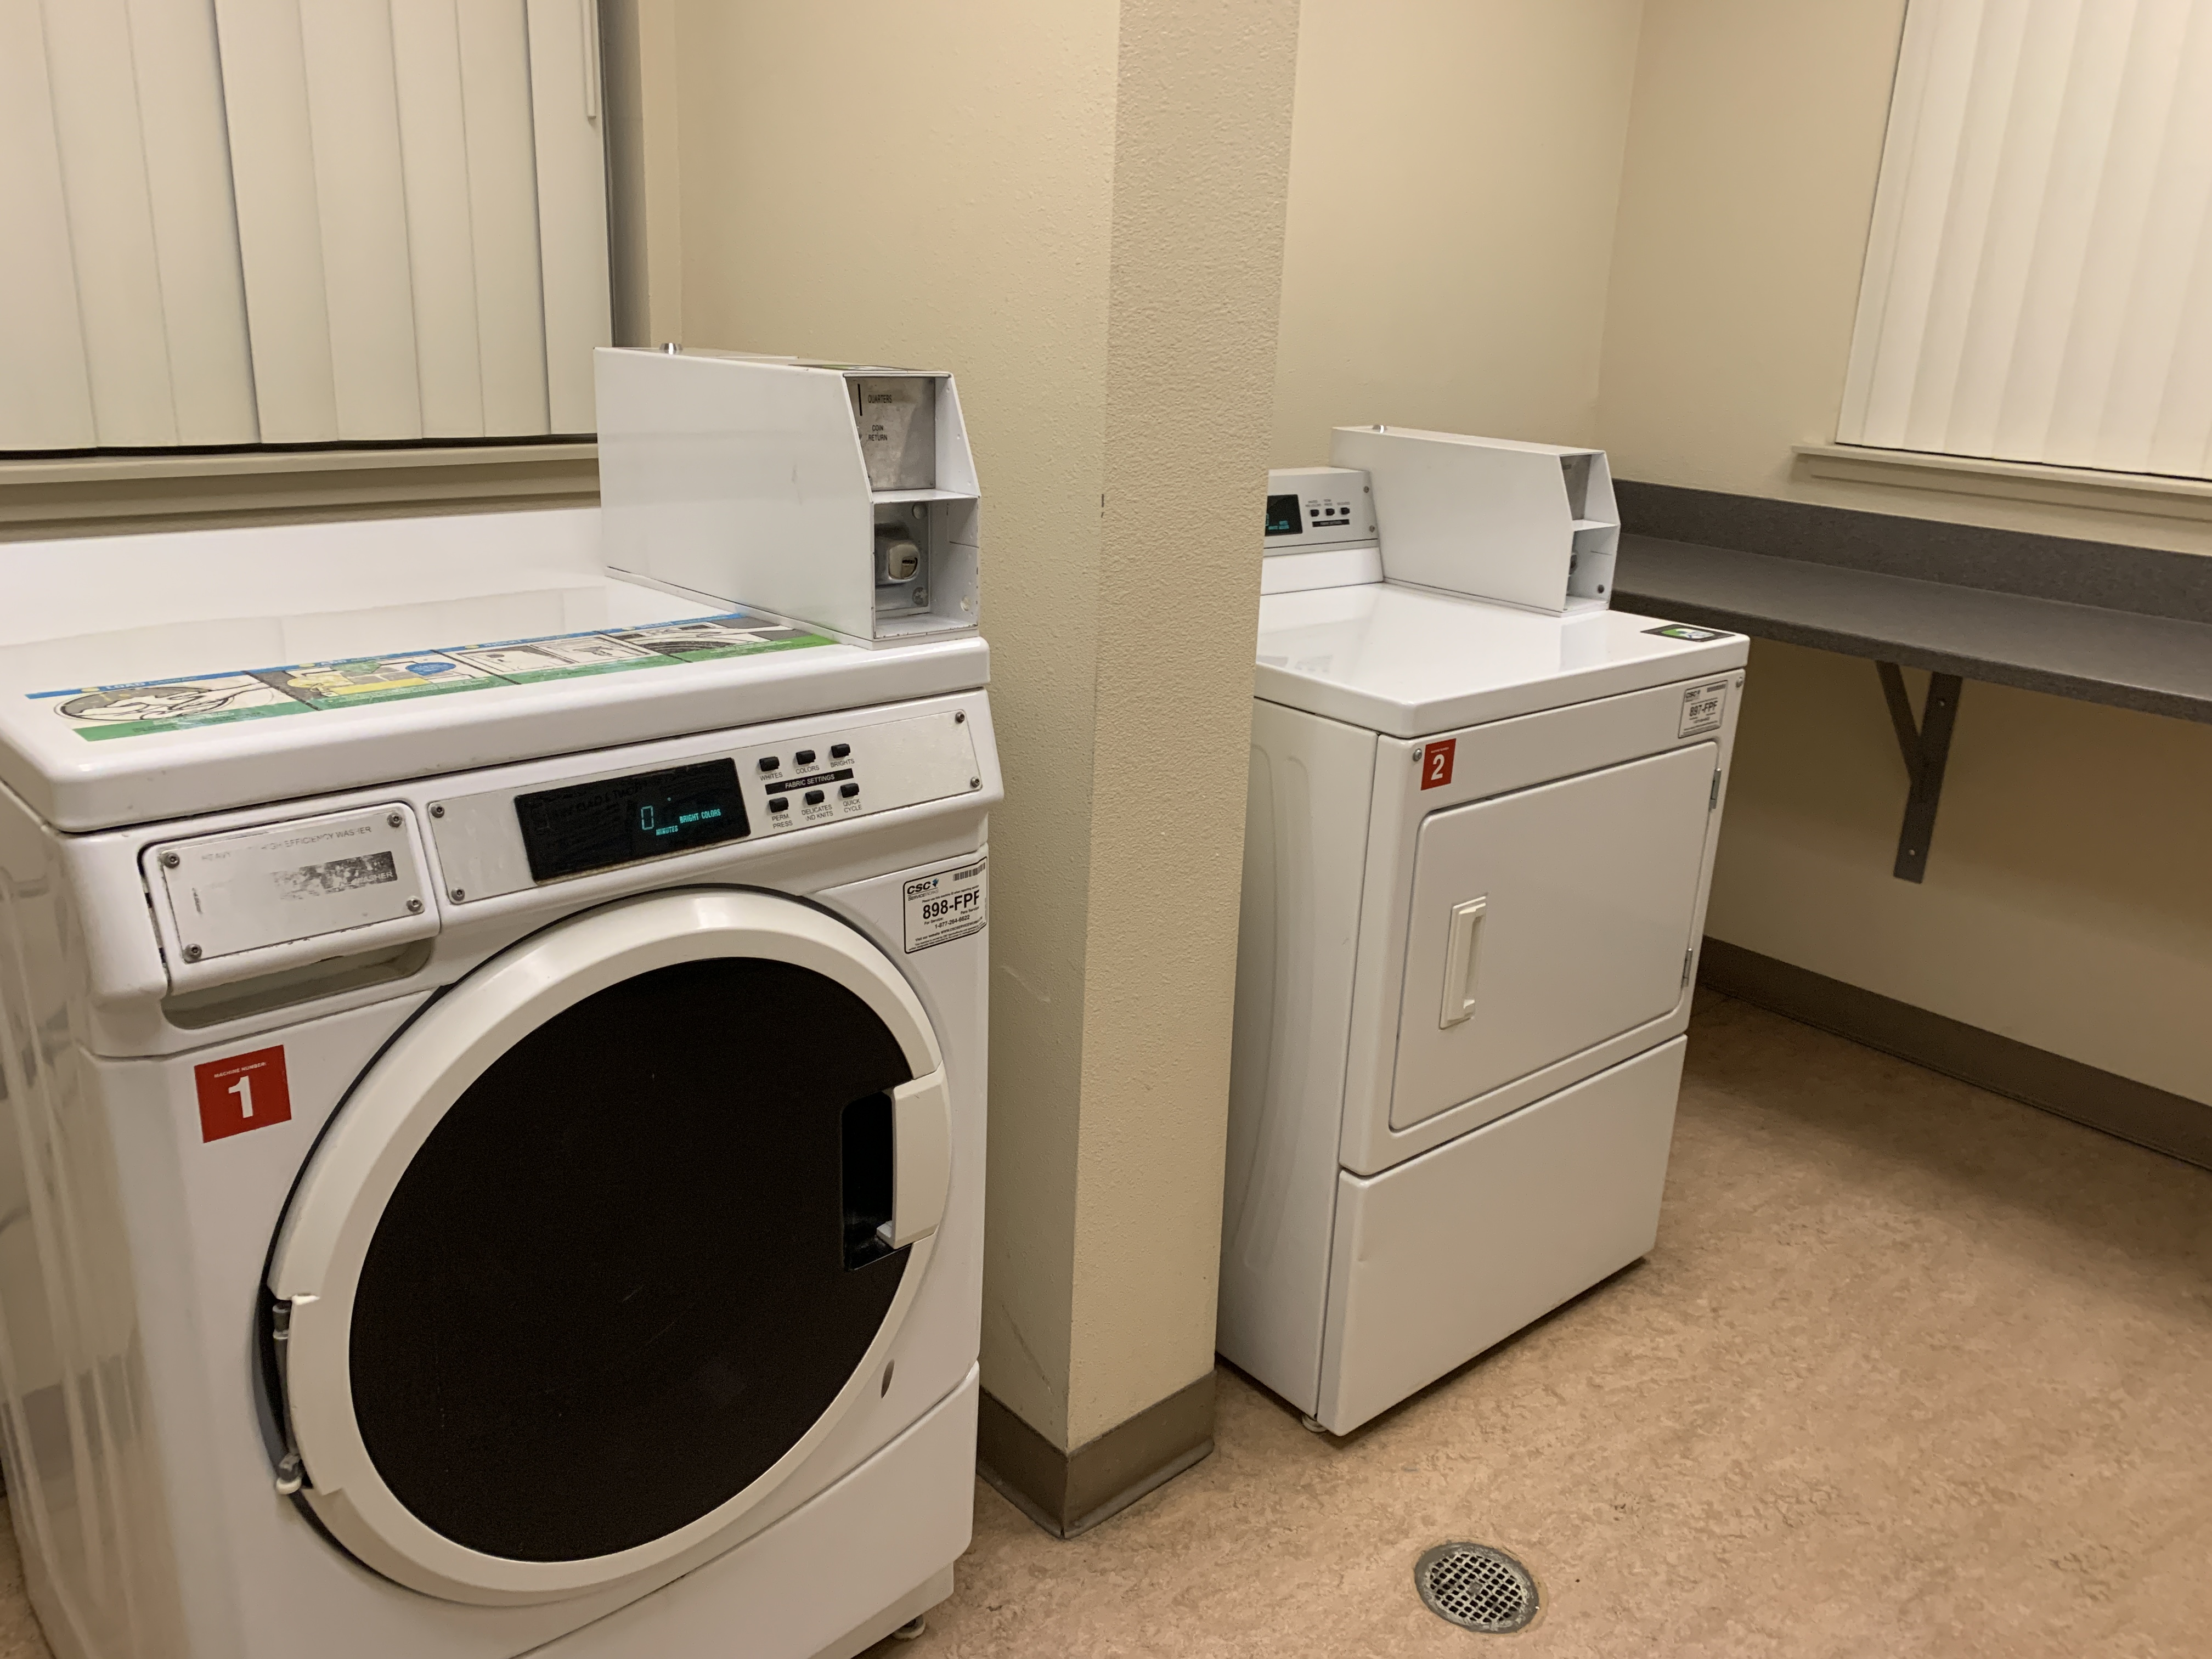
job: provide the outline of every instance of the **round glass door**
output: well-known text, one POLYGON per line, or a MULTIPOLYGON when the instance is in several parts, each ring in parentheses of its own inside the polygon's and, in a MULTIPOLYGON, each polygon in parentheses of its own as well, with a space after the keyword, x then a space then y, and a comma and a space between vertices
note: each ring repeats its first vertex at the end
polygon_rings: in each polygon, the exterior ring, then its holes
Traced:
POLYGON ((483 1553, 528 1560, 580 1559, 638 1547, 704 1516, 766 1472, 822 1414, 857 1367, 889 1310, 907 1260, 903 1250, 848 1266, 845 1252, 843 1124, 910 1076, 895 1038, 854 993, 818 974, 783 963, 723 958, 659 968, 598 993, 539 1026, 471 1084, 414 1158, 378 1224, 357 1291, 349 1357, 355 1407, 371 1458, 402 1502, 441 1534, 483 1553))

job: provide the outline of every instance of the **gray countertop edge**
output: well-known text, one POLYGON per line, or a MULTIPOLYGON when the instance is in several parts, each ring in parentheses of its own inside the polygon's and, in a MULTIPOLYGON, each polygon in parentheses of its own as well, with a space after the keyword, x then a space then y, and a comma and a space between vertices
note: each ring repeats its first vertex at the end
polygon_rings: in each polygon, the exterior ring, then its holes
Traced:
POLYGON ((2212 625, 2128 612, 1631 534, 1623 538, 1613 599, 1618 607, 1761 637, 2057 696, 2202 722, 2212 722, 2212 625), (2202 670, 2172 676, 2118 678, 2110 669, 2065 664, 2049 639, 2027 639, 2006 650, 1989 635, 2049 635, 2054 623, 2089 630, 2102 657, 2140 647, 2202 644, 2202 670), (1966 623, 1968 637, 1942 641, 1926 638, 1929 602, 1948 611, 1954 629, 1966 623), (1910 606, 1922 627, 1884 632, 1872 611, 1910 606), (1762 594, 1715 592, 1728 576, 1765 590, 1762 594), (1820 617, 1822 609, 1853 613, 1820 617))

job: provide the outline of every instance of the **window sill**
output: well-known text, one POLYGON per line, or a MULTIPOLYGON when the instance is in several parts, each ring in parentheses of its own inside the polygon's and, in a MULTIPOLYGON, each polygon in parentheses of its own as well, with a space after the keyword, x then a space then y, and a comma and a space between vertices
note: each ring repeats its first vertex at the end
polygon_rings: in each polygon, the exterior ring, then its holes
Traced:
POLYGON ((2203 521, 2212 520, 2212 481, 2155 475, 2125 473, 1837 444, 1811 444, 1794 447, 1803 474, 1814 478, 2203 521))
POLYGON ((598 500, 597 444, 588 440, 507 446, 90 456, 0 460, 0 540, 372 517, 595 505, 598 500))

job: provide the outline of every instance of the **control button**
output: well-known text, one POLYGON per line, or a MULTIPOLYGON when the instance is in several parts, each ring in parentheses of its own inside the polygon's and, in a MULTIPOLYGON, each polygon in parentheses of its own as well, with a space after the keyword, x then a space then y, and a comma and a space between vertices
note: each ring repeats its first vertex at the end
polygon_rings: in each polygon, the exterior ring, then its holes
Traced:
POLYGON ((788 811, 788 799, 780 796, 772 798, 768 801, 768 808, 771 814, 781 813, 788 811))
POLYGON ((825 798, 823 791, 817 789, 807 791, 804 798, 805 805, 811 806, 823 804, 825 798))
POLYGON ((849 757, 851 751, 851 744, 845 743, 837 743, 830 746, 830 754, 832 760, 841 760, 849 757))
POLYGON ((758 763, 759 770, 763 773, 773 773, 780 769, 780 757, 771 756, 761 757, 758 763))
POLYGON ((793 757, 795 765, 808 766, 813 764, 817 757, 816 751, 811 749, 797 750, 793 757))
POLYGON ((839 793, 841 797, 848 799, 856 798, 860 791, 858 782, 848 781, 841 785, 839 793))

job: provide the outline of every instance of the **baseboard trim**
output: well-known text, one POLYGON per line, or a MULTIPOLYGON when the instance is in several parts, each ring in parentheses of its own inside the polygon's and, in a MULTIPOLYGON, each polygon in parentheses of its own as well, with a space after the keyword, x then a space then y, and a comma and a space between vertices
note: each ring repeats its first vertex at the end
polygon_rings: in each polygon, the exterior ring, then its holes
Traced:
POLYGON ((1070 1538, 1098 1525, 1212 1452, 1216 1382, 1212 1371, 1072 1452, 1061 1450, 986 1390, 981 1394, 978 1425, 978 1473, 1042 1529, 1059 1538, 1070 1538))
POLYGON ((1700 951, 1699 983, 1705 987, 2196 1165, 2212 1169, 2212 1106, 2112 1073, 1708 936, 1700 951))

